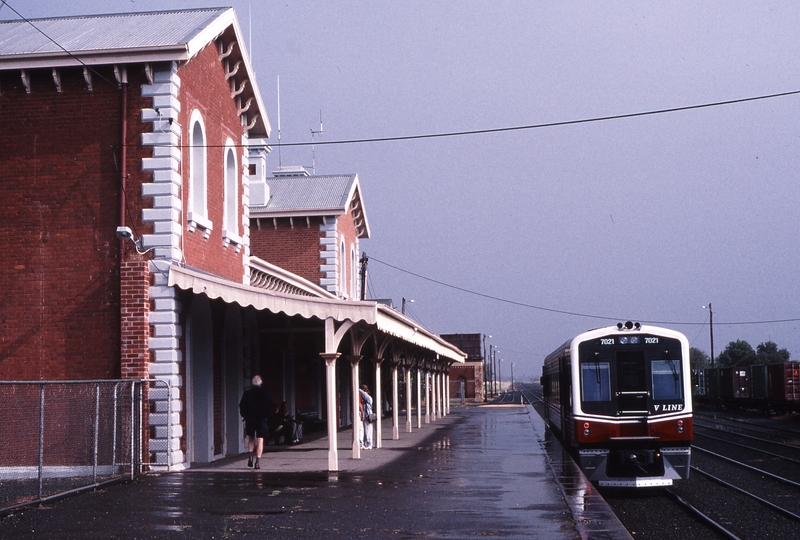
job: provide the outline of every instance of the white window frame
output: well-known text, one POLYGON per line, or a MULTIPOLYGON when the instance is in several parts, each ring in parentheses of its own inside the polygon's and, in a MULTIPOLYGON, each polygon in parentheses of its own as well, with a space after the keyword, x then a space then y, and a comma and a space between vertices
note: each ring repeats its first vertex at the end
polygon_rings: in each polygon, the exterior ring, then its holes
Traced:
POLYGON ((207 192, 208 188, 207 173, 207 138, 202 116, 196 109, 191 116, 189 127, 189 136, 190 140, 189 151, 189 206, 187 216, 189 232, 200 228, 203 232, 207 239, 213 227, 212 221, 208 218, 207 205, 207 192))
POLYGON ((238 197, 239 192, 238 188, 240 180, 238 169, 235 146, 230 137, 226 142, 223 158, 224 169, 223 214, 223 227, 222 231, 223 245, 227 247, 228 245, 233 244, 238 252, 241 248, 243 241, 239 234, 240 208, 238 197))

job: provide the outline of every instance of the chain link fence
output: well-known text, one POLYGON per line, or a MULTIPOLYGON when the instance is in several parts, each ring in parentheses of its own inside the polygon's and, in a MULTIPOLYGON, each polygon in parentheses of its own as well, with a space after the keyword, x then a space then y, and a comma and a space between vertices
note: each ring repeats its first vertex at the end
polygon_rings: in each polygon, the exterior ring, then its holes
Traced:
POLYGON ((97 380, 93 381, 72 381, 0 382, 0 402, 2 410, 0 431, 0 513, 6 513, 16 508, 93 488, 111 482, 134 477, 142 472, 143 410, 149 390, 159 384, 163 388, 168 383, 152 380, 97 380))

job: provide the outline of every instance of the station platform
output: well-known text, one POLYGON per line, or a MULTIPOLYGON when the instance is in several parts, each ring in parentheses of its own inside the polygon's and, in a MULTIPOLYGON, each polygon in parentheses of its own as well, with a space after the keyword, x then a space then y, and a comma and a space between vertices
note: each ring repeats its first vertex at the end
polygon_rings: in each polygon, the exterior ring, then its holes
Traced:
POLYGON ((146 474, 134 481, 71 497, 0 519, 0 537, 19 538, 366 538, 373 539, 417 537, 468 538, 484 536, 510 538, 628 539, 632 538, 530 405, 488 405, 451 405, 451 414, 406 433, 404 418, 398 440, 391 440, 391 422, 384 419, 382 448, 361 451, 361 459, 352 459, 352 430, 338 432, 339 472, 328 473, 327 436, 316 436, 296 446, 266 446, 259 471, 247 467, 247 454, 179 472, 146 474))

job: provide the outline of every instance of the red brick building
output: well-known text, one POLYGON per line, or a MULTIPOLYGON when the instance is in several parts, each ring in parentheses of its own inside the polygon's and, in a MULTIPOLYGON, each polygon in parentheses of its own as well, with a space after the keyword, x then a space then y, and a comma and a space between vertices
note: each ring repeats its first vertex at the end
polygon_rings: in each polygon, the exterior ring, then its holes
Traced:
POLYGON ((301 167, 278 170, 274 176, 265 180, 269 200, 250 201, 251 250, 254 255, 318 284, 334 296, 345 299, 360 299, 359 240, 369 238, 369 227, 361 195, 360 183, 357 174, 313 176, 301 167))
POLYGON ((327 419, 332 448, 328 466, 336 468, 336 428, 351 421, 336 396, 351 400, 360 375, 381 379, 380 366, 435 365, 442 374, 464 354, 428 331, 412 332, 413 322, 376 303, 347 301, 357 289, 358 239, 368 235, 356 177, 350 177, 344 207, 318 208, 317 215, 250 217, 250 207, 268 212, 270 198, 267 178, 270 126, 233 8, 211 8, 165 12, 0 21, 0 226, 0 380, 157 379, 167 386, 150 394, 146 448, 150 465, 174 469, 240 452, 244 449, 237 403, 252 374, 262 373, 274 398, 327 419), (297 275, 258 255, 287 264, 297 275), (312 229, 318 240, 305 238, 312 229))
POLYGON ((474 333, 470 334, 442 334, 441 337, 467 354, 466 361, 462 364, 455 365, 450 368, 450 397, 459 399, 463 398, 469 401, 484 401, 485 392, 484 381, 484 356, 482 346, 482 334, 474 333))

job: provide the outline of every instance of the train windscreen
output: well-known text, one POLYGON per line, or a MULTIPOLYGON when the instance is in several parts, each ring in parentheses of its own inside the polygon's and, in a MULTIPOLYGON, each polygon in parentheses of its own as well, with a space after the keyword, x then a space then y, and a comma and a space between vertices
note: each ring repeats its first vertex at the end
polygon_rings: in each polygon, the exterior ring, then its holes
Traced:
POLYGON ((682 398, 682 388, 681 367, 680 363, 675 361, 670 358, 663 360, 653 360, 651 368, 652 374, 652 385, 653 399, 657 401, 670 400, 677 400, 682 398))
POLYGON ((583 402, 599 402, 611 400, 611 390, 610 367, 609 362, 603 361, 592 361, 581 364, 582 398, 583 402))

